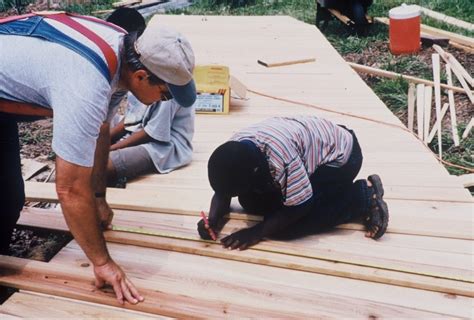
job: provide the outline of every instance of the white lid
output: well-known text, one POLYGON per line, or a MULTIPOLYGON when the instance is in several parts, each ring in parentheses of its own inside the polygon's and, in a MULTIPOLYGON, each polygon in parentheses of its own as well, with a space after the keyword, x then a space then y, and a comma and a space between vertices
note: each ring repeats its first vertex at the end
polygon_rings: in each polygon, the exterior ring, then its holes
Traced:
POLYGON ((407 19, 419 16, 420 14, 420 6, 416 5, 410 5, 402 4, 401 6, 393 8, 389 11, 389 17, 393 19, 407 19))

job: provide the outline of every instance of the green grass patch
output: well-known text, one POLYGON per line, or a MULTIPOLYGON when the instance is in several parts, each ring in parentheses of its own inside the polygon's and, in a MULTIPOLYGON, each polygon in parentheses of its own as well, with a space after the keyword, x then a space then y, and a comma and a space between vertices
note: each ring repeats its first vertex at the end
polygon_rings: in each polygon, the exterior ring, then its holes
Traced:
MULTIPOLYGON (((460 141, 460 146, 455 146, 453 141, 451 132, 443 131, 442 134, 442 142, 443 160, 450 162, 454 164, 469 168, 474 168, 474 160, 472 152, 474 149, 474 137, 472 134, 465 138, 460 141)), ((457 175, 467 174, 470 173, 469 171, 449 166, 446 167, 450 174, 457 175)), ((439 147, 438 145, 437 136, 436 136, 429 145, 430 149, 432 149, 434 153, 438 154, 439 147)), ((466 126, 467 125, 459 125, 458 130, 460 138, 466 126)))

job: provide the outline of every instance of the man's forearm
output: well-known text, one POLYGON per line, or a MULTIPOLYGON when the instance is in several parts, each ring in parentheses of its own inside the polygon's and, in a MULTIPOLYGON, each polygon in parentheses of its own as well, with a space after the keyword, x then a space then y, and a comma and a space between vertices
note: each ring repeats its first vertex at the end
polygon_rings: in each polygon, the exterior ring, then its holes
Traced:
POLYGON ((71 232, 78 243, 92 263, 97 266, 105 264, 110 258, 103 235, 99 225, 99 219, 97 213, 95 200, 91 182, 92 173, 92 169, 73 165, 57 156, 56 165, 57 175, 56 188, 63 213, 71 232))

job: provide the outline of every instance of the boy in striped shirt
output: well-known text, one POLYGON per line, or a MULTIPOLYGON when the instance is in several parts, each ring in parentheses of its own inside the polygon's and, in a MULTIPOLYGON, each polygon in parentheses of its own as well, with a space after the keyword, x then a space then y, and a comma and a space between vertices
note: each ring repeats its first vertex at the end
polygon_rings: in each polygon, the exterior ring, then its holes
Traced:
POLYGON ((220 240, 225 248, 243 250, 267 237, 290 238, 312 233, 359 218, 364 218, 367 229, 367 236, 378 240, 385 232, 388 222, 388 208, 383 199, 383 188, 379 175, 371 175, 368 179, 354 181, 361 167, 363 157, 356 137, 353 131, 324 119, 310 116, 298 117, 274 117, 249 127, 237 133, 228 141, 217 148, 210 157, 208 164, 208 174, 210 183, 215 193, 211 201, 208 226, 202 219, 198 224, 198 231, 202 238, 209 239, 208 228, 220 230, 223 224, 223 217, 229 213, 231 198, 237 196, 242 207, 249 213, 264 215, 264 220, 251 228, 243 229, 220 240))

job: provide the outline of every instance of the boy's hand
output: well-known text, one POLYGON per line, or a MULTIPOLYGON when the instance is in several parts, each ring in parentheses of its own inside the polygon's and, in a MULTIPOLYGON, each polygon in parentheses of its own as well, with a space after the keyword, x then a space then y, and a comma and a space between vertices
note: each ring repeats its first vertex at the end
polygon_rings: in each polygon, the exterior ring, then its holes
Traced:
MULTIPOLYGON (((197 224, 198 228, 197 229, 199 234, 202 239, 207 240, 216 240, 212 238, 208 228, 211 226, 207 226, 203 218, 197 224)), ((213 230, 215 230, 214 228, 213 230)))
POLYGON ((261 232, 260 228, 251 227, 251 228, 243 229, 223 238, 221 242, 225 248, 234 249, 244 250, 248 248, 253 245, 257 244, 262 239, 261 232))

